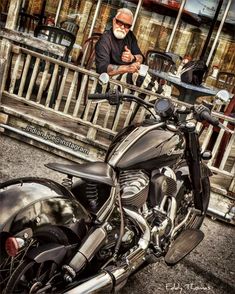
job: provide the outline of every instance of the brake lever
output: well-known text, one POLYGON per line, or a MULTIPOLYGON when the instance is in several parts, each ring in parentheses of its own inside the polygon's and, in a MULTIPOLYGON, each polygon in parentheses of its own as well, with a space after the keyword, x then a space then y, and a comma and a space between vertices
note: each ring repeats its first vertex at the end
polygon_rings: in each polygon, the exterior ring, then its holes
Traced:
POLYGON ((228 132, 232 134, 234 134, 235 131, 230 129, 222 124, 223 123, 219 122, 218 127, 226 131, 227 132, 228 132))
POLYGON ((99 104, 105 102, 107 103, 108 102, 107 99, 99 99, 101 100, 95 100, 90 102, 92 103, 99 104))

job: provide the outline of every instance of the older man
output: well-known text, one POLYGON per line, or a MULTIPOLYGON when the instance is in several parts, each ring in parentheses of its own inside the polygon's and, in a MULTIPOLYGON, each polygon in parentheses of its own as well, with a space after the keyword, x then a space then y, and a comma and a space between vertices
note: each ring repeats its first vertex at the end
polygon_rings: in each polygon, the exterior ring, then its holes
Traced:
MULTIPOLYGON (((130 29, 133 22, 133 14, 128 8, 122 8, 118 10, 116 15, 113 19, 113 24, 110 30, 105 31, 96 44, 95 50, 96 58, 96 70, 99 74, 104 73, 108 73, 109 76, 114 76, 115 78, 126 82, 160 94, 169 96, 171 90, 170 86, 158 84, 156 78, 147 74, 143 76, 139 75, 140 66, 143 61, 143 55, 138 45, 137 40, 133 33, 130 29)), ((143 93, 142 98, 146 97, 143 93)))
POLYGON ((100 38, 96 45, 95 52, 96 50, 96 68, 98 73, 107 72, 111 76, 127 73, 134 73, 139 71, 140 65, 143 61, 143 56, 137 42, 136 38, 133 33, 130 29, 132 25, 133 21, 133 14, 128 8, 122 8, 117 11, 116 15, 113 19, 113 25, 111 29, 105 32, 100 38))

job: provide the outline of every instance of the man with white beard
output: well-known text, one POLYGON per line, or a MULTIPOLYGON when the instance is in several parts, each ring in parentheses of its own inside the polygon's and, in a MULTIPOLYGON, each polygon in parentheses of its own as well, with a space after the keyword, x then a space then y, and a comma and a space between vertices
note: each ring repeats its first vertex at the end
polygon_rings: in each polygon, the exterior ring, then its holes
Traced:
POLYGON ((127 73, 134 73, 139 71, 140 65, 143 61, 143 56, 137 42, 136 38, 133 33, 130 29, 132 25, 133 19, 133 14, 128 8, 122 8, 118 10, 116 15, 113 19, 112 23, 113 25, 111 29, 103 33, 96 45, 95 52, 96 50, 96 69, 99 74, 106 72, 110 75, 108 76, 113 76, 122 74, 127 73))
MULTIPOLYGON (((137 43, 136 37, 130 29, 133 22, 133 14, 128 8, 122 8, 118 10, 112 22, 112 29, 105 31, 96 44, 95 51, 96 70, 98 74, 106 73, 110 76, 116 79, 154 92, 162 95, 169 96, 172 88, 166 84, 162 85, 157 82, 156 78, 147 72, 143 75, 139 75, 140 66, 144 59, 141 51, 137 43)), ((98 84, 96 91, 101 91, 101 85, 98 84)), ((144 99, 146 95, 141 93, 140 96, 144 99)), ((134 112, 133 117, 136 116, 134 112)))

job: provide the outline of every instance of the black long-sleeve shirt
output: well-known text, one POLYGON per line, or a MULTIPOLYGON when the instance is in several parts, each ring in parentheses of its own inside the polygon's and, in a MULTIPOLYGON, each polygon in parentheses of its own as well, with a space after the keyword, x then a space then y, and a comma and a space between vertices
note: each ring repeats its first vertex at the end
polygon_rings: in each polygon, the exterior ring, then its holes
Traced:
POLYGON ((122 54, 125 50, 124 49, 126 45, 130 49, 132 54, 135 55, 142 54, 137 42, 136 38, 131 30, 130 30, 124 39, 118 39, 115 37, 111 28, 110 30, 104 32, 96 44, 95 48, 96 58, 95 56, 96 67, 96 71, 100 74, 106 72, 109 64, 120 65, 127 65, 131 63, 123 62, 121 59, 122 54))

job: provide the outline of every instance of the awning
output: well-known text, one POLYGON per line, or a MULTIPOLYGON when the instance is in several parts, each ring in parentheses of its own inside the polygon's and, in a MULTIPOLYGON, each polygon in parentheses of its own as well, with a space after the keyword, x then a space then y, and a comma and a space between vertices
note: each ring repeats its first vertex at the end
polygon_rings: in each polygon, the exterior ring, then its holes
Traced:
MULTIPOLYGON (((180 6, 180 3, 179 3, 175 1, 169 1, 168 4, 160 3, 159 0, 143 0, 143 4, 142 5, 146 10, 154 12, 159 14, 176 18, 178 14, 180 6)), ((181 18, 181 19, 187 23, 192 25, 199 26, 201 22, 201 20, 199 16, 188 11, 184 9, 183 10, 181 18)), ((134 3, 138 3, 138 0, 127 0, 130 2, 134 3)))

